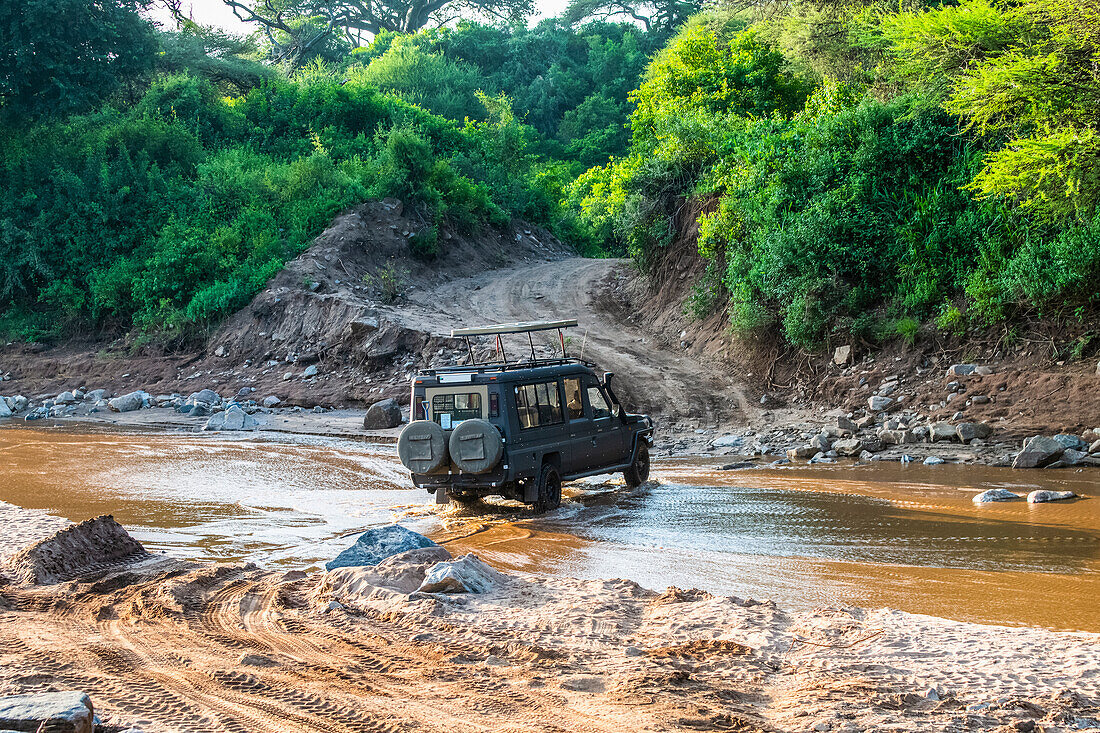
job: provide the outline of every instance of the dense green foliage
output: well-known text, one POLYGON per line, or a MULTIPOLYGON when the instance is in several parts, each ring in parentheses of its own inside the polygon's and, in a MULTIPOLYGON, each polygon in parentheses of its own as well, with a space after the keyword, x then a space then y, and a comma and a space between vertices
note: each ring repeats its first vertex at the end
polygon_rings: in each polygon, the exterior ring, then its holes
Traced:
MULTIPOLYGON (((433 222, 410 241, 413 256, 438 256, 441 226, 495 227, 516 216, 545 225, 582 251, 628 253, 643 271, 655 272, 679 233, 677 215, 698 205, 698 249, 709 263, 687 306, 697 316, 725 307, 740 333, 777 333, 798 347, 815 348, 834 340, 917 339, 923 323, 957 335, 972 326, 1040 318, 1091 320, 1100 309, 1100 2, 1073 0, 835 0, 763 6, 766 11, 713 11, 686 19, 695 2, 574 1, 562 18, 496 27, 466 21, 416 33, 382 24, 365 44, 347 17, 328 25, 324 0, 291 5, 325 12, 288 13, 261 21, 267 32, 242 40, 185 22, 178 32, 154 32, 125 0, 29 2, 0 11, 0 134, 0 333, 33 338, 91 328, 179 337, 195 335, 241 306, 344 207, 391 194, 420 206, 433 222), (636 18, 632 25, 592 20, 636 18)), ((469 7, 521 8, 524 2, 479 2, 469 7)))
POLYGON ((1100 306, 1100 179, 1096 173, 1099 13, 1096 5, 1044 0, 1001 7, 982 0, 899 12, 883 7, 808 9, 750 24, 743 18, 697 17, 654 59, 635 98, 630 155, 582 175, 572 189, 572 200, 593 228, 625 247, 644 269, 654 269, 676 233, 671 221, 687 197, 714 197, 716 204, 700 220, 699 249, 713 263, 689 305, 700 312, 728 303, 733 325, 744 333, 780 333, 795 346, 814 347, 835 337, 875 340, 894 335, 912 340, 915 322, 933 318, 946 330, 1027 316, 1095 318, 1100 306))

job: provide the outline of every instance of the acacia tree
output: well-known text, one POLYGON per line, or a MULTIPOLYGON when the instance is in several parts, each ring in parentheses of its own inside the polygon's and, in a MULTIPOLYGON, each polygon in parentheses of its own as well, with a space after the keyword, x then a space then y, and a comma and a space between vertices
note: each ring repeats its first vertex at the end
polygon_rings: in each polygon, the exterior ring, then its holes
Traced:
POLYGON ((571 0, 562 17, 572 25, 588 20, 615 21, 632 21, 641 24, 647 32, 670 33, 685 22, 693 15, 701 11, 704 6, 703 0, 571 0))
POLYGON ((335 37, 343 36, 354 45, 361 45, 365 38, 383 32, 412 33, 427 27, 441 27, 462 17, 479 16, 511 22, 524 19, 534 12, 534 0, 223 0, 242 21, 259 25, 271 43, 273 59, 297 64, 309 54, 335 37))

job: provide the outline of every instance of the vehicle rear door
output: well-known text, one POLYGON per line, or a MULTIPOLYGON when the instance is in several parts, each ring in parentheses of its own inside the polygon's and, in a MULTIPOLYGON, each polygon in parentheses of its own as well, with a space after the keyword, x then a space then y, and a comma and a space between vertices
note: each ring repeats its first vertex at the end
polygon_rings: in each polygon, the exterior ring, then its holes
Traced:
POLYGON ((587 377, 584 382, 586 389, 585 398, 591 414, 594 428, 593 443, 593 451, 590 462, 592 469, 616 465, 625 462, 624 454, 625 446, 624 431, 620 429, 620 421, 612 415, 610 401, 595 377, 587 377))

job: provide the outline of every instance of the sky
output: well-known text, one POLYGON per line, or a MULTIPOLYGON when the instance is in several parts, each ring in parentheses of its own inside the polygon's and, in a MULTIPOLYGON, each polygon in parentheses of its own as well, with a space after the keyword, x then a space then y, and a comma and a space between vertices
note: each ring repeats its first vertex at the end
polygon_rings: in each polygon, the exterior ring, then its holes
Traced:
MULTIPOLYGON (((215 26, 236 34, 243 34, 256 30, 254 25, 241 23, 234 15, 231 9, 220 0, 184 0, 182 4, 185 9, 189 8, 194 21, 205 26, 215 26)), ((537 13, 533 20, 559 14, 565 7, 569 0, 536 0, 537 13)), ((150 17, 163 23, 167 28, 172 26, 171 18, 165 7, 158 2, 149 13, 150 17)))

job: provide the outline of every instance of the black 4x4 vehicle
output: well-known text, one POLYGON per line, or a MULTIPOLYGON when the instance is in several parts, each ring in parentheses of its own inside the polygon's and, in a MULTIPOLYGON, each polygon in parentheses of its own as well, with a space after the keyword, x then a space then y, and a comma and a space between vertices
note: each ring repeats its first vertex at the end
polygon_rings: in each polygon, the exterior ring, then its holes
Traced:
POLYGON ((627 485, 636 486, 647 480, 654 422, 647 416, 627 414, 613 391, 611 372, 598 377, 593 364, 568 358, 560 329, 577 325, 573 320, 454 330, 451 336, 469 336, 496 335, 499 362, 477 364, 470 348, 470 365, 424 370, 415 376, 412 386, 412 420, 401 433, 397 447, 402 464, 411 471, 414 484, 434 494, 440 503, 453 499, 460 502, 497 494, 534 505, 539 512, 554 509, 561 503, 561 481, 604 473, 623 472, 627 485), (510 363, 504 354, 501 334, 532 332, 557 329, 562 346, 562 358, 535 359, 532 339, 532 359, 510 363))

